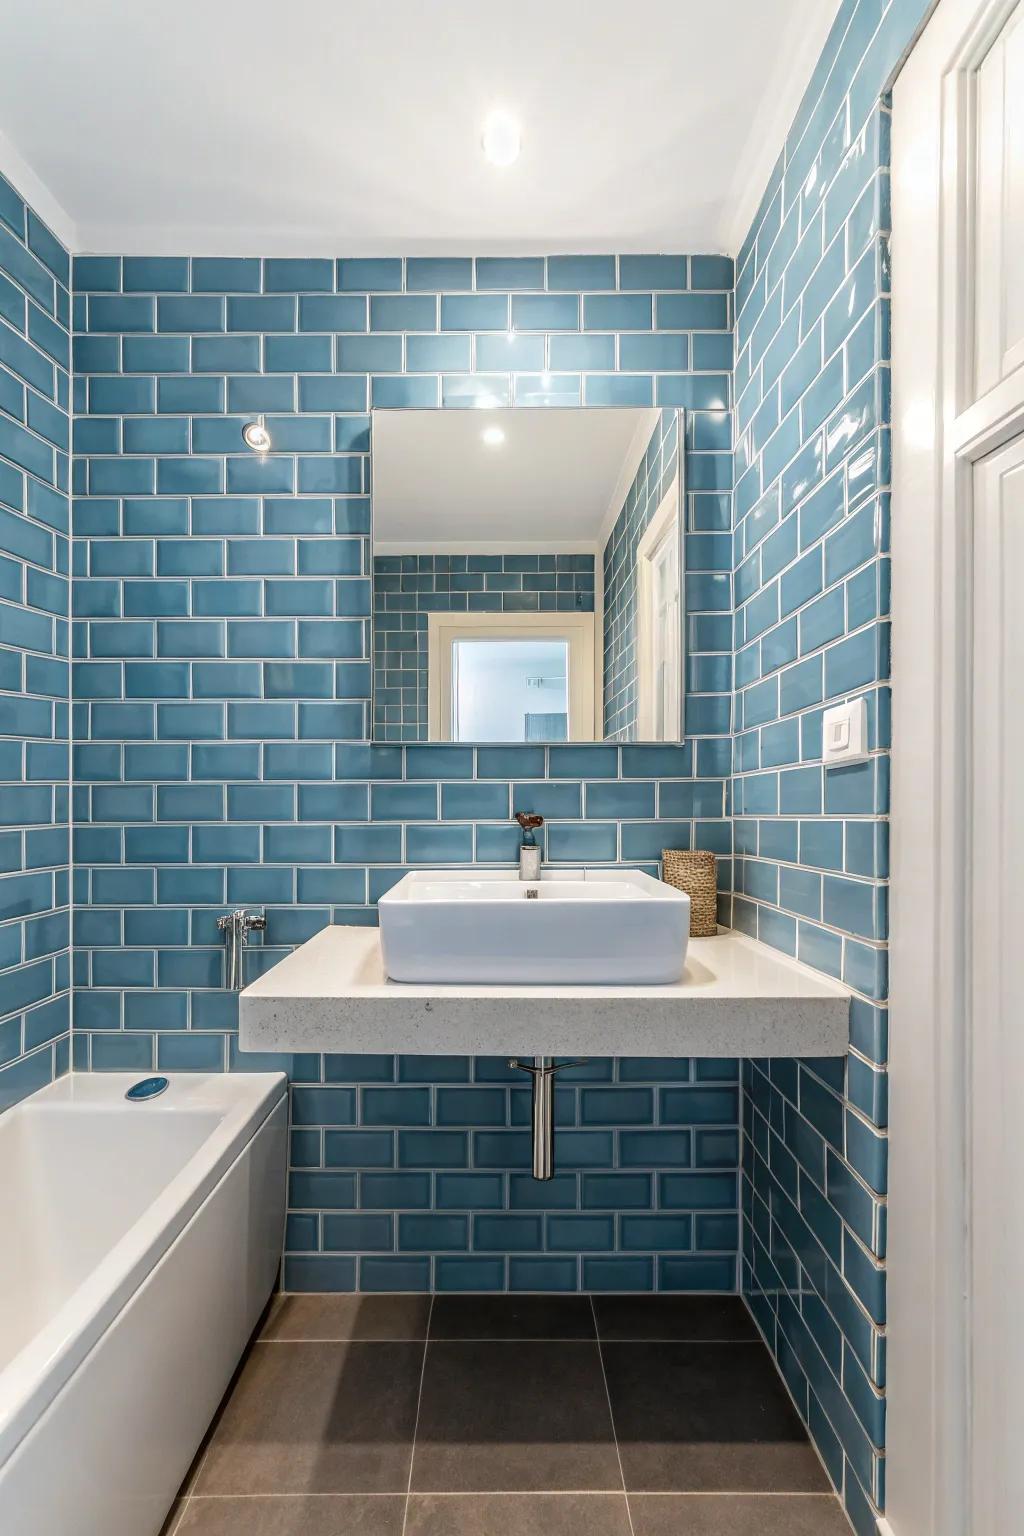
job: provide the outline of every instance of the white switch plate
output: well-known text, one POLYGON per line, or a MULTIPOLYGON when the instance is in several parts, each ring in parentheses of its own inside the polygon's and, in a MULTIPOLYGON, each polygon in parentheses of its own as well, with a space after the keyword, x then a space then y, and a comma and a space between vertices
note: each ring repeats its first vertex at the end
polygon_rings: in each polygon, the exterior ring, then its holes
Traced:
POLYGON ((828 709, 823 714, 823 758, 826 767, 860 762, 868 759, 867 707, 865 697, 859 698, 828 709))

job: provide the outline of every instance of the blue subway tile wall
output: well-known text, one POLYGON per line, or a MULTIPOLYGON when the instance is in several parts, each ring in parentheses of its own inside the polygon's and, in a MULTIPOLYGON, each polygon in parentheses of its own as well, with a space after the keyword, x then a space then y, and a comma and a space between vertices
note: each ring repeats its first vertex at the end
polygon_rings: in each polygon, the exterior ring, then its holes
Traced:
POLYGON ((378 741, 426 741, 428 729, 428 614, 432 612, 593 612, 595 599, 595 555, 546 553, 484 554, 468 552, 462 553, 385 554, 373 556, 373 736, 378 741))
POLYGON ((735 707, 733 923, 848 983, 855 991, 849 1061, 748 1061, 743 1066, 743 1289, 858 1532, 868 1536, 884 1503, 887 837, 888 833, 890 409, 889 394, 889 81, 928 8, 923 0, 844 0, 737 263, 734 542, 735 707), (871 756, 863 765, 826 769, 822 765, 822 712, 830 704, 860 696, 867 702, 871 756))
POLYGON ((730 1290, 734 1287, 738 1238, 738 1063, 675 1061, 668 1079, 662 1063, 596 1061, 563 1072, 555 1100, 560 1169, 551 1183, 539 1185, 530 1174, 530 1088, 503 1059, 327 1057, 323 1086, 294 1086, 290 1206, 294 1224, 286 1258, 285 1285, 293 1290, 354 1289, 490 1290, 527 1289, 730 1290), (666 1187, 658 1171, 666 1166, 685 1170, 666 1187), (670 1081, 685 1086, 686 1101, 672 1104, 670 1081))
MULTIPOLYGON (((687 660, 687 734, 728 736, 730 730, 732 674, 731 579, 732 546, 730 537, 732 468, 730 412, 724 409, 693 414, 686 419, 685 469, 687 660), (695 485, 687 478, 693 473, 700 477, 695 485)), ((637 550, 641 538, 673 482, 678 468, 678 419, 676 411, 664 410, 656 421, 649 442, 603 552, 604 606, 604 735, 611 740, 635 739, 637 728, 636 652, 635 647, 637 550)))
MULTIPOLYGON (((547 817, 546 854, 553 863, 620 862, 655 870, 663 846, 719 849, 724 887, 730 882, 729 723, 719 715, 720 662, 731 650, 730 615, 715 602, 690 604, 692 735, 681 748, 623 745, 488 747, 368 742, 371 594, 368 411, 374 406, 686 405, 694 434, 687 448, 690 526, 711 531, 729 523, 718 424, 730 401, 732 263, 714 257, 347 260, 309 263, 201 258, 140 263, 126 257, 82 257, 75 260, 74 683, 76 1052, 84 1067, 208 1069, 262 1064, 236 1051, 237 999, 224 991, 223 948, 213 920, 230 903, 264 904, 269 929, 249 958, 250 978, 329 922, 374 923, 376 899, 411 865, 511 864, 519 837, 509 818, 523 796, 547 817), (263 460, 244 449, 241 427, 263 412, 276 448, 263 460)), ((296 1288, 735 1288, 739 1082, 735 1063, 673 1063, 691 1098, 666 1097, 655 1063, 598 1063, 560 1086, 560 1178, 549 1191, 524 1175, 526 1090, 500 1063, 312 1056, 265 1059, 292 1077, 294 1120, 286 1283, 296 1288)))
POLYGON ((70 1053, 69 650, 70 257, 14 188, 0 175, 0 1112, 68 1069, 70 1053))

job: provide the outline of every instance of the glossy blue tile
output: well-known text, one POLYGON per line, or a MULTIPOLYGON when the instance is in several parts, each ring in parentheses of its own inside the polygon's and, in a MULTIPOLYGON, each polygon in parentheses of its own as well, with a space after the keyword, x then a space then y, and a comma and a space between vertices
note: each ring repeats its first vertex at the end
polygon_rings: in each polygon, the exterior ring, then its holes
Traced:
POLYGON ((217 1034, 194 1034, 187 1032, 157 1035, 157 1069, 164 1071, 221 1071, 224 1067, 224 1036, 217 1034))
MULTIPOLYGON (((525 335, 514 332, 491 334, 476 337, 476 367, 482 371, 503 372, 507 371, 522 372, 528 370, 540 372, 545 366, 545 338, 541 335, 525 335)), ((464 363, 451 363, 444 366, 450 370, 469 367, 468 361, 464 363)), ((437 339, 449 344, 463 339, 452 336, 437 339)))
MULTIPOLYGON (((191 366, 193 372, 200 373, 258 372, 260 368, 260 345, 258 336, 195 336, 191 343, 191 366)), ((160 371, 188 372, 187 365, 183 356, 183 366, 169 369, 165 363, 160 371)))
POLYGON ((509 327, 509 299, 507 294, 489 294, 457 295, 447 294, 442 296, 440 308, 441 331, 507 331, 509 327))
POLYGON ((263 285, 265 293, 333 292, 335 284, 334 263, 328 259, 310 258, 268 258, 263 261, 263 285))
MULTIPOLYGON (((231 332, 293 332, 296 327, 296 301, 293 297, 279 296, 239 296, 228 298, 226 305, 226 329, 231 332)), ((222 320, 219 325, 190 325, 179 328, 200 330, 225 329, 224 324, 222 320)), ((193 303, 220 303, 221 301, 192 300, 193 303)))
POLYGON ((191 261, 191 291, 196 292, 232 293, 259 292, 261 284, 261 265, 259 260, 250 258, 223 258, 197 257, 191 261))
POLYGON ((653 302, 650 294, 588 294, 583 297, 583 330, 588 331, 643 331, 653 329, 653 302))
POLYGON ((650 335, 623 335, 620 339, 619 353, 621 367, 626 370, 642 372, 685 370, 689 363, 689 341, 685 335, 659 333, 650 335))
POLYGON ((548 288, 553 291, 615 290, 616 285, 616 260, 614 256, 596 255, 558 255, 549 257, 547 263, 548 288))
POLYGON ((147 296, 110 296, 102 294, 90 297, 88 305, 88 328, 91 333, 110 332, 149 332, 155 329, 155 301, 147 296))
POLYGON ((477 257, 475 263, 476 287, 481 290, 496 289, 538 289, 544 286, 545 263, 542 257, 477 257))
POLYGON ((574 294, 520 295, 513 294, 511 301, 511 324, 514 331, 572 331, 580 329, 580 301, 574 294))
POLYGON ((398 258, 348 258, 337 261, 337 288, 342 291, 399 291, 402 285, 402 261, 398 258))
POLYGON ((687 260, 684 256, 664 255, 626 255, 619 258, 619 286, 623 289, 678 289, 686 287, 688 278, 687 260))
POLYGON ((432 291, 436 292, 471 289, 473 279, 473 266, 471 258, 453 257, 409 257, 406 262, 406 288, 410 291, 432 291))
POLYGON ((563 862, 613 861, 617 855, 617 827, 613 823, 548 823, 546 840, 548 857, 554 863, 563 862))
POLYGON ((327 411, 364 411, 367 407, 367 380, 361 377, 315 376, 298 378, 298 394, 300 410, 327 411))
POLYGON ((690 1166, 692 1155, 691 1135, 688 1130, 635 1130, 623 1131, 620 1136, 620 1162, 623 1167, 656 1168, 661 1167, 690 1166))
POLYGON ((653 379, 649 376, 602 374, 586 374, 584 381, 584 403, 589 406, 649 406, 653 403, 654 389, 653 379))
POLYGON ((220 297, 206 296, 175 297, 158 298, 156 308, 156 329, 163 333, 219 332, 224 330, 224 301, 220 297))
MULTIPOLYGON (((121 286, 124 292, 165 293, 186 293, 189 286, 189 265, 187 257, 127 257, 123 258, 121 286)), ((75 287, 88 286, 79 283, 79 276, 76 264, 75 287)))
MULTIPOLYGON (((77 292, 102 291, 117 292, 121 286, 121 258, 110 256, 76 255, 73 259, 73 283, 77 292)), ((20 235, 20 227, 16 227, 12 218, 8 214, 4 219, 20 235)), ((24 218, 24 205, 20 205, 20 220, 24 218)), ((4 182, 2 187, 6 188, 8 184, 4 182)))
POLYGON ((371 297, 369 309, 369 327, 374 332, 436 331, 438 322, 438 300, 430 294, 397 296, 383 295, 371 297))
POLYGON ((435 1289, 439 1292, 457 1292, 482 1293, 505 1290, 504 1261, 503 1257, 464 1257, 441 1255, 435 1262, 435 1289))

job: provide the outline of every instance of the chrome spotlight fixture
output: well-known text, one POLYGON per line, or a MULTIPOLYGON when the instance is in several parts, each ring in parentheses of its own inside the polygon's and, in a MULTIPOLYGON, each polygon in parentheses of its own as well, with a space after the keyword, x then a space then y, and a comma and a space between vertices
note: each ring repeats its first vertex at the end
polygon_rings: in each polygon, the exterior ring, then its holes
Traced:
POLYGON ((242 436, 246 446, 258 453, 263 454, 269 452, 271 445, 271 436, 265 424, 264 416, 260 415, 257 420, 246 424, 242 430, 242 436))

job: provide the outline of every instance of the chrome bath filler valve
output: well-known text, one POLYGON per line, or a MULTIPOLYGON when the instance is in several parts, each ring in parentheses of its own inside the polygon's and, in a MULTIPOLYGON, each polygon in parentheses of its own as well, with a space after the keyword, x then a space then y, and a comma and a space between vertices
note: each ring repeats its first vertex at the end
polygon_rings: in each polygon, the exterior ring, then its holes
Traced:
POLYGON ((217 918, 217 928, 226 934, 227 958, 227 989, 239 992, 243 986, 243 953, 248 944, 248 936, 251 931, 266 931, 267 918, 263 912, 249 912, 244 908, 238 908, 217 918))
POLYGON ((585 1060, 558 1062, 547 1056, 536 1056, 532 1064, 514 1058, 509 1060, 508 1067, 528 1072, 532 1078, 532 1097, 533 1177, 538 1180, 551 1180, 554 1172, 554 1095, 556 1074, 566 1068, 586 1065, 585 1060))

